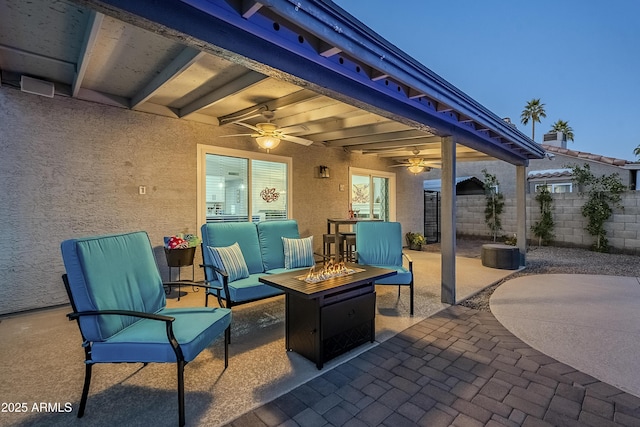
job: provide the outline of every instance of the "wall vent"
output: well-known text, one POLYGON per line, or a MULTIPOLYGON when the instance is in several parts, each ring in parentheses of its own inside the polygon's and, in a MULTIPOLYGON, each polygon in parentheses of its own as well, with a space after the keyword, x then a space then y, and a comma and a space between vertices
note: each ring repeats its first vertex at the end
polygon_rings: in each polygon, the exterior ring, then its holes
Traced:
POLYGON ((55 89, 54 84, 50 82, 29 77, 22 75, 20 83, 21 91, 46 97, 53 98, 55 89))

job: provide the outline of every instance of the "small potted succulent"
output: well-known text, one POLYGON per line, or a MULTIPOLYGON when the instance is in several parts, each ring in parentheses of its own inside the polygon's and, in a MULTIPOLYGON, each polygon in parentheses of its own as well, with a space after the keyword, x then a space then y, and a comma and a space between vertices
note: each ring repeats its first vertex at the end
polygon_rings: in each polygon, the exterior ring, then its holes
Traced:
POLYGON ((422 250, 422 245, 426 243, 426 240, 424 236, 420 233, 407 232, 405 236, 409 247, 412 250, 418 250, 418 251, 422 250))

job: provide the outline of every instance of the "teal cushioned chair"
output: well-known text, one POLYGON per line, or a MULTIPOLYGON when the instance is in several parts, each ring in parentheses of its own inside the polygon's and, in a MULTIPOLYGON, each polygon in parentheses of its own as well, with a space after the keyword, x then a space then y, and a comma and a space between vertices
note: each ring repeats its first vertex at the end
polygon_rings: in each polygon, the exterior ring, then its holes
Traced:
POLYGON ((402 235, 400 223, 394 222, 363 221, 356 224, 356 240, 357 260, 358 264, 368 265, 395 270, 398 274, 376 281, 375 285, 398 285, 398 296, 400 296, 400 286, 408 286, 410 291, 410 314, 414 315, 414 294, 413 263, 410 257, 402 251, 402 235), (403 266, 403 257, 407 259, 408 268, 403 266))
MULTIPOLYGON (((201 226, 203 265, 206 282, 215 287, 221 288, 207 291, 205 305, 208 305, 208 298, 211 293, 216 297, 220 305, 228 308, 245 303, 283 294, 281 290, 275 288, 259 282, 258 278, 266 274, 262 258, 262 254, 256 224, 249 222, 237 222, 233 223, 206 223, 201 226), (228 277, 223 275, 223 284, 218 281, 210 251, 206 246, 217 247, 226 247, 238 242, 249 272, 249 277, 229 282, 228 277)), ((282 251, 282 243, 279 250, 282 251)))
POLYGON ((261 252, 264 271, 270 274, 274 274, 286 272, 284 250, 282 237, 293 239, 300 238, 297 220, 279 220, 277 221, 265 221, 257 223, 258 238, 261 252))
POLYGON ((77 320, 82 336, 86 359, 85 379, 78 416, 83 417, 90 385, 92 365, 96 363, 143 362, 177 363, 179 424, 185 425, 184 404, 184 366, 193 359, 221 335, 225 335, 225 369, 228 364, 228 344, 230 333, 231 311, 223 308, 167 308, 163 284, 155 260, 149 239, 145 231, 122 234, 66 240, 60 245, 66 272, 63 279, 73 310, 68 316, 70 320, 77 320))

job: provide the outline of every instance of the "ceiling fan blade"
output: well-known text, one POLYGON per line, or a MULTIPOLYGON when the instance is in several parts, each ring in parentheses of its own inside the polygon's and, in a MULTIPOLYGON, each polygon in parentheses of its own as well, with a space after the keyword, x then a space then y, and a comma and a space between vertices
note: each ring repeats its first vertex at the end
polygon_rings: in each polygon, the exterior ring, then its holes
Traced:
POLYGON ((387 166, 390 167, 405 167, 405 168, 412 165, 409 164, 407 163, 405 164, 398 164, 387 166))
POLYGON ((278 131, 284 134, 296 133, 301 132, 308 131, 309 129, 307 126, 303 125, 295 125, 297 126, 292 126, 284 128, 279 128, 278 131))
POLYGON ((288 135, 283 135, 282 134, 281 139, 303 145, 308 146, 314 143, 313 142, 313 141, 306 139, 294 136, 288 135))
POLYGON ((263 131, 257 127, 247 123, 239 121, 234 121, 236 122, 231 122, 248 128, 260 133, 263 131))
POLYGON ((248 136, 252 136, 255 134, 251 134, 248 133, 244 134, 234 134, 224 135, 218 136, 222 138, 227 137, 231 137, 248 136))

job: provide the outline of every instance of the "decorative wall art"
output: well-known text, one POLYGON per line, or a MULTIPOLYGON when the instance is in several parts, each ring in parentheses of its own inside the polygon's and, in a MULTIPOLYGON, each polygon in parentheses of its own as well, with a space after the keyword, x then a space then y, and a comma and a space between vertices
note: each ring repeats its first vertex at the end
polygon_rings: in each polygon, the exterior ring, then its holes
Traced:
POLYGON ((276 190, 276 188, 271 188, 267 187, 261 191, 260 194, 261 197, 265 202, 270 203, 275 201, 279 199, 279 194, 276 190))
POLYGON ((369 203, 370 197, 369 184, 352 184, 352 203, 369 203))

